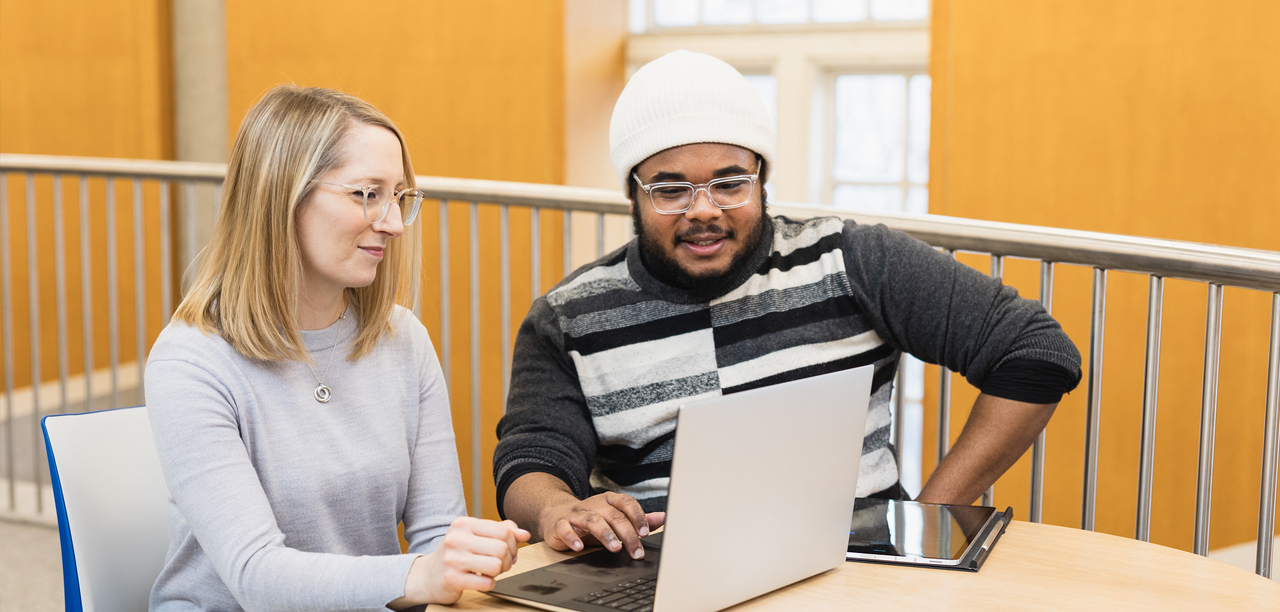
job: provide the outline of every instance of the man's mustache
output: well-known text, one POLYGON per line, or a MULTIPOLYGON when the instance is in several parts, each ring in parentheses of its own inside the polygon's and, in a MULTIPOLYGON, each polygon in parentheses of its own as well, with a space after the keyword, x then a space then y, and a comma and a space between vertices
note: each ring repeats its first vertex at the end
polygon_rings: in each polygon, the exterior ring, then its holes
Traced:
POLYGON ((698 241, 715 240, 723 238, 732 238, 735 233, 718 225, 713 224, 704 226, 695 226, 676 236, 677 241, 698 241))

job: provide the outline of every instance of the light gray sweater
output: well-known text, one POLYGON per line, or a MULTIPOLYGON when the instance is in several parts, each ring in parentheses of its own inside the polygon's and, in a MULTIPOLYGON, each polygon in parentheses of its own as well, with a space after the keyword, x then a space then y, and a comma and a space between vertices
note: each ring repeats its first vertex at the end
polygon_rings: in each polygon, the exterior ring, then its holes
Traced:
POLYGON ((385 604, 403 595, 406 576, 415 557, 431 551, 465 507, 445 380, 425 328, 404 308, 395 309, 392 332, 370 354, 354 362, 346 360, 357 326, 352 312, 327 329, 301 332, 321 377, 332 348, 334 357, 324 382, 332 389, 333 399, 325 405, 312 398, 318 381, 304 362, 269 363, 246 359, 220 338, 178 323, 164 329, 150 354, 145 381, 146 399, 164 473, 170 492, 170 546, 165 566, 152 591, 151 610, 385 610, 385 604), (411 554, 400 554, 396 525, 403 520, 411 554))

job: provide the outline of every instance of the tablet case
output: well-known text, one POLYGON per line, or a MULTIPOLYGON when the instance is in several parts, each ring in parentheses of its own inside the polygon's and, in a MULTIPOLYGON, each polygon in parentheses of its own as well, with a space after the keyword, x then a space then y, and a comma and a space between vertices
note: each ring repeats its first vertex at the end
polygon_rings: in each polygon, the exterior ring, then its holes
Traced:
POLYGON ((1004 512, 993 515, 993 519, 989 521, 984 529, 984 533, 980 536, 982 544, 968 552, 959 565, 955 566, 933 566, 948 569, 952 569, 964 571, 978 571, 1013 518, 1013 508, 1008 506, 1004 512))

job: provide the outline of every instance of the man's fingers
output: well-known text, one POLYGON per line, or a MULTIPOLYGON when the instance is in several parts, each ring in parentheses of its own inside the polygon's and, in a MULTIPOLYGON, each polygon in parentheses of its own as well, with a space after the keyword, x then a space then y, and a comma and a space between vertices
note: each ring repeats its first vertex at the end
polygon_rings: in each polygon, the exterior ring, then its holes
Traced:
POLYGON ((647 524, 645 512, 638 502, 632 496, 613 493, 605 493, 605 499, 609 504, 625 514, 630 520, 633 527, 641 537, 647 536, 649 531, 649 525, 647 524))
MULTIPOLYGON (((607 549, 615 552, 621 549, 622 544, 610 522, 598 513, 590 510, 577 513, 571 520, 575 527, 584 529, 607 549)), ((625 519, 621 522, 626 523, 625 519)))
POLYGON ((618 542, 618 546, 608 546, 609 550, 616 552, 625 548, 631 557, 638 559, 643 557, 643 547, 640 542, 640 534, 632 522, 631 517, 614 507, 611 507, 604 512, 602 517, 609 525, 618 542))
POLYGON ((665 523, 665 512, 655 512, 644 515, 648 526, 651 531, 660 527, 665 523))
POLYGON ((573 526, 568 519, 562 519, 556 522, 554 529, 554 534, 559 542, 564 545, 560 547, 556 546, 556 542, 548 539, 548 544, 554 549, 562 550, 566 548, 576 551, 583 551, 584 544, 573 526))

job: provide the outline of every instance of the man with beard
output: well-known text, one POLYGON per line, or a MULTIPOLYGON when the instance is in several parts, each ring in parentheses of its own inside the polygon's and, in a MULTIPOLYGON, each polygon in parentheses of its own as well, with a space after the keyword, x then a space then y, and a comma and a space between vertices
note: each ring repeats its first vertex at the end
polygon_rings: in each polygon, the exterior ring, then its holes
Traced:
POLYGON ((1017 460, 1046 424, 1062 395, 1080 382, 1080 354, 1058 325, 1035 301, 901 233, 833 218, 795 220, 767 215, 764 184, 774 156, 776 137, 761 100, 736 69, 710 56, 680 50, 638 69, 620 96, 611 121, 611 159, 631 203, 637 239, 573 273, 534 303, 517 336, 507 412, 499 424, 494 470, 500 512, 560 551, 598 544, 642 557, 639 538, 663 523, 677 406, 696 400, 869 364, 875 367, 857 495, 904 498, 889 440, 892 383, 902 351, 961 373, 982 391, 956 444, 920 492, 920 501, 969 504, 1017 460))

